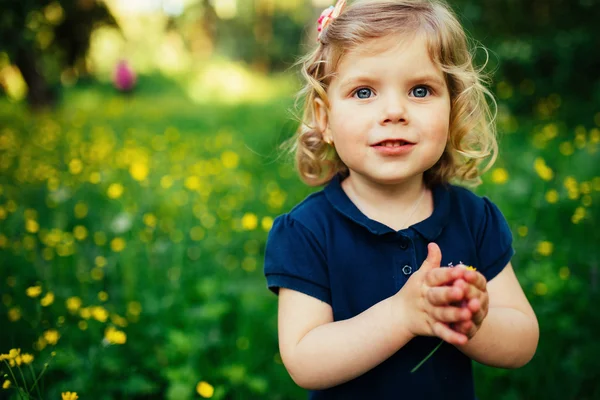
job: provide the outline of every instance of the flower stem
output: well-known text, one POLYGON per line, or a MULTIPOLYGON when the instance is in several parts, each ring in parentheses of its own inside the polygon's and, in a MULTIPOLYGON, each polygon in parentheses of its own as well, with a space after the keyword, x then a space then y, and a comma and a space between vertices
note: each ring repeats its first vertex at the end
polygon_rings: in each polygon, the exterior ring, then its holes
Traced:
POLYGON ((11 375, 13 379, 13 383, 15 384, 17 391, 19 394, 19 398, 23 398, 21 391, 22 391, 20 387, 18 385, 16 378, 10 365, 6 360, 4 360, 5 364, 6 364, 11 375))
POLYGON ((23 388, 26 392, 27 393, 27 397, 30 398, 29 390, 27 388, 27 383, 23 373, 22 370, 18 364, 17 367, 21 376, 23 383, 23 388))
MULTIPOLYGON (((37 384, 44 374, 44 373, 48 367, 48 363, 44 364, 44 369, 42 369, 42 371, 35 381, 34 383, 33 381, 33 386, 31 386, 31 390, 33 390, 34 386, 36 388, 40 397, 41 399, 42 395, 40 394, 40 388, 37 384)), ((32 371, 33 373, 33 368, 32 371)))
POLYGON ((34 382, 31 388, 31 392, 35 388, 40 399, 42 399, 42 396, 38 385, 37 384, 38 380, 40 379, 44 372, 46 368, 46 366, 44 366, 44 368, 37 379, 35 377, 35 373, 33 368, 30 363, 29 366, 31 372, 32 376, 32 377, 34 380, 34 382))
POLYGON ((413 373, 435 353, 438 349, 444 342, 442 339, 439 344, 423 359, 420 363, 413 368, 410 372, 413 373))

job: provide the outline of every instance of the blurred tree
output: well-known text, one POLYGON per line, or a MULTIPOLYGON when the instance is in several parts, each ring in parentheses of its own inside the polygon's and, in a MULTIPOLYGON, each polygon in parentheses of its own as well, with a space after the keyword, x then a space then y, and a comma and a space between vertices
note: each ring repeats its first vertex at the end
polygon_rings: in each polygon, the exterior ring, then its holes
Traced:
POLYGON ((452 5, 472 36, 492 50, 492 65, 497 71, 494 77, 496 84, 502 80, 507 84, 508 92, 499 94, 506 96, 514 113, 530 114, 534 110, 541 117, 550 116, 553 104, 545 105, 541 100, 553 96, 555 103, 570 104, 577 108, 577 114, 566 108, 560 115, 566 122, 575 123, 574 118, 580 118, 584 111, 594 114, 600 101, 600 54, 597 50, 600 46, 597 24, 600 19, 600 0, 450 0, 452 5), (581 110, 582 105, 590 110, 581 110))
POLYGON ((38 0, 0 0, 0 51, 6 52, 11 60, 19 69, 28 87, 27 99, 32 108, 36 109, 53 104, 56 94, 52 87, 58 83, 62 75, 63 79, 72 79, 88 73, 84 58, 88 50, 92 32, 100 25, 106 24, 118 27, 116 22, 104 4, 95 0, 66 0, 60 1, 38 0))

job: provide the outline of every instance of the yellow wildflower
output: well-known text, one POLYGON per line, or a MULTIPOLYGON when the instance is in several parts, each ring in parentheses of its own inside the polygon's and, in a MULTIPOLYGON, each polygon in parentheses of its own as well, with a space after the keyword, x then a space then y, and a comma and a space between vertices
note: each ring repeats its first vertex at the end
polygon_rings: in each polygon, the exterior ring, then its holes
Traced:
POLYGON ((33 233, 37 233, 39 230, 39 223, 33 219, 27 219, 25 223, 25 227, 27 231, 28 232, 33 233))
POLYGON ((28 353, 23 353, 25 354, 21 355, 21 359, 24 364, 29 364, 34 361, 34 356, 28 353))
POLYGON ((135 180, 139 181, 143 181, 147 177, 149 172, 149 168, 147 164, 142 162, 135 162, 131 164, 129 171, 131 175, 135 180))
POLYGON ((50 305, 54 302, 54 296, 53 292, 49 292, 40 300, 40 304, 44 307, 46 307, 50 305))
POLYGON ((551 255, 553 251, 553 243, 552 243, 548 241, 540 241, 537 247, 537 251, 540 255, 547 256, 551 255))
POLYGON ((78 297, 76 296, 72 296, 66 300, 66 306, 68 310, 72 313, 75 313, 80 308, 82 304, 82 300, 78 297))
POLYGON ((268 217, 263 217, 261 221, 261 226, 264 231, 268 232, 271 228, 274 222, 272 217, 270 217, 266 216, 268 217))
POLYGON ((108 197, 112 199, 116 199, 120 197, 123 193, 124 189, 123 185, 116 183, 114 183, 109 186, 107 193, 108 197))
POLYGON ((534 163, 534 168, 535 170, 542 179, 548 181, 552 179, 554 175, 553 170, 549 167, 546 164, 544 160, 540 157, 537 157, 534 163))
POLYGON ((55 345, 60 337, 60 335, 58 331, 53 329, 51 329, 46 331, 42 334, 46 342, 51 345, 55 345))
POLYGON ((109 314, 103 307, 99 306, 93 306, 95 307, 91 307, 91 311, 93 318, 100 322, 106 322, 107 318, 108 318, 109 314))
POLYGON ((13 359, 19 356, 21 351, 20 348, 14 348, 10 350, 8 356, 11 359, 13 359))
POLYGON ((498 184, 503 184, 507 182, 509 177, 508 172, 503 168, 497 168, 492 171, 492 173, 491 178, 493 183, 498 184))
POLYGON ((548 203, 553 204, 557 202, 559 197, 558 193, 555 189, 551 189, 546 193, 545 198, 548 203))
POLYGON ((125 343, 127 338, 126 335, 123 331, 120 331, 113 327, 108 327, 105 331, 105 340, 111 344, 123 344, 125 343))
POLYGON ((239 155, 236 153, 232 151, 226 151, 221 154, 221 163, 222 161, 224 167, 229 169, 233 169, 237 167, 239 163, 239 155))
POLYGON ((14 308, 10 308, 8 312, 8 319, 12 322, 18 321, 21 317, 21 312, 19 307, 12 307, 14 308))
POLYGON ((4 389, 8 389, 11 385, 11 381, 7 380, 6 379, 3 383, 2 388, 4 389))
POLYGON ((88 319, 91 317, 91 311, 89 307, 84 307, 79 310, 79 313, 81 317, 87 320, 88 319))
POLYGON ((73 233, 74 236, 77 240, 82 241, 88 236, 88 232, 85 226, 79 225, 74 228, 73 233))
POLYGON ((110 244, 111 248, 114 252, 120 252, 125 249, 126 245, 125 239, 118 237, 112 240, 110 244))
POLYGON ((41 294, 42 290, 41 286, 37 285, 39 286, 33 286, 26 289, 26 295, 32 298, 38 297, 41 294))
POLYGON ((247 213, 242 217, 241 222, 242 228, 245 230, 253 230, 257 227, 258 223, 258 219, 256 215, 252 213, 247 213))
POLYGON ((208 383, 204 381, 200 381, 196 386, 196 390, 199 395, 204 398, 210 398, 213 396, 214 392, 214 387, 208 383))
POLYGON ((62 392, 61 395, 62 396, 62 400, 77 400, 78 398, 78 396, 76 392, 62 392))

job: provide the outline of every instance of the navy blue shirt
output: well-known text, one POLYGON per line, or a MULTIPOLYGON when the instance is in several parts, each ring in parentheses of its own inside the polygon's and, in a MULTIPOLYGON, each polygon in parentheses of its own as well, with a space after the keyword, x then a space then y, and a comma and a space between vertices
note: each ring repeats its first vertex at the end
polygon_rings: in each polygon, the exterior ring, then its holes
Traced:
MULTIPOLYGON (((513 254, 511 231, 499 209, 488 199, 477 196, 467 189, 451 185, 437 185, 432 188, 434 209, 430 217, 406 229, 396 231, 381 223, 370 219, 357 208, 342 189, 340 178, 336 177, 322 190, 312 194, 286 214, 280 216, 275 220, 267 240, 264 269, 268 287, 277 294, 279 287, 292 289, 314 297, 331 305, 335 322, 351 318, 398 292, 427 257, 427 243, 434 242, 441 248, 443 266, 462 264, 473 266, 490 281, 508 264, 513 254)), ((470 400, 475 399, 471 360, 452 345, 445 343, 413 375, 409 372, 437 346, 441 338, 420 336, 413 339, 388 359, 368 372, 348 382, 329 389, 310 392, 310 399, 451 399, 470 400)))

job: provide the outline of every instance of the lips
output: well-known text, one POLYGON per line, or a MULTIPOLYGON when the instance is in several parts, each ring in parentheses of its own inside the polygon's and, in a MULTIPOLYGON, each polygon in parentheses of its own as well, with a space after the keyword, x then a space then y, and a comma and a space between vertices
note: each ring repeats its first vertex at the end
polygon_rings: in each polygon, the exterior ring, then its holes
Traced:
POLYGON ((380 147, 389 147, 391 148, 396 147, 400 147, 406 145, 413 145, 414 143, 406 140, 400 139, 387 139, 373 145, 373 146, 380 147))

